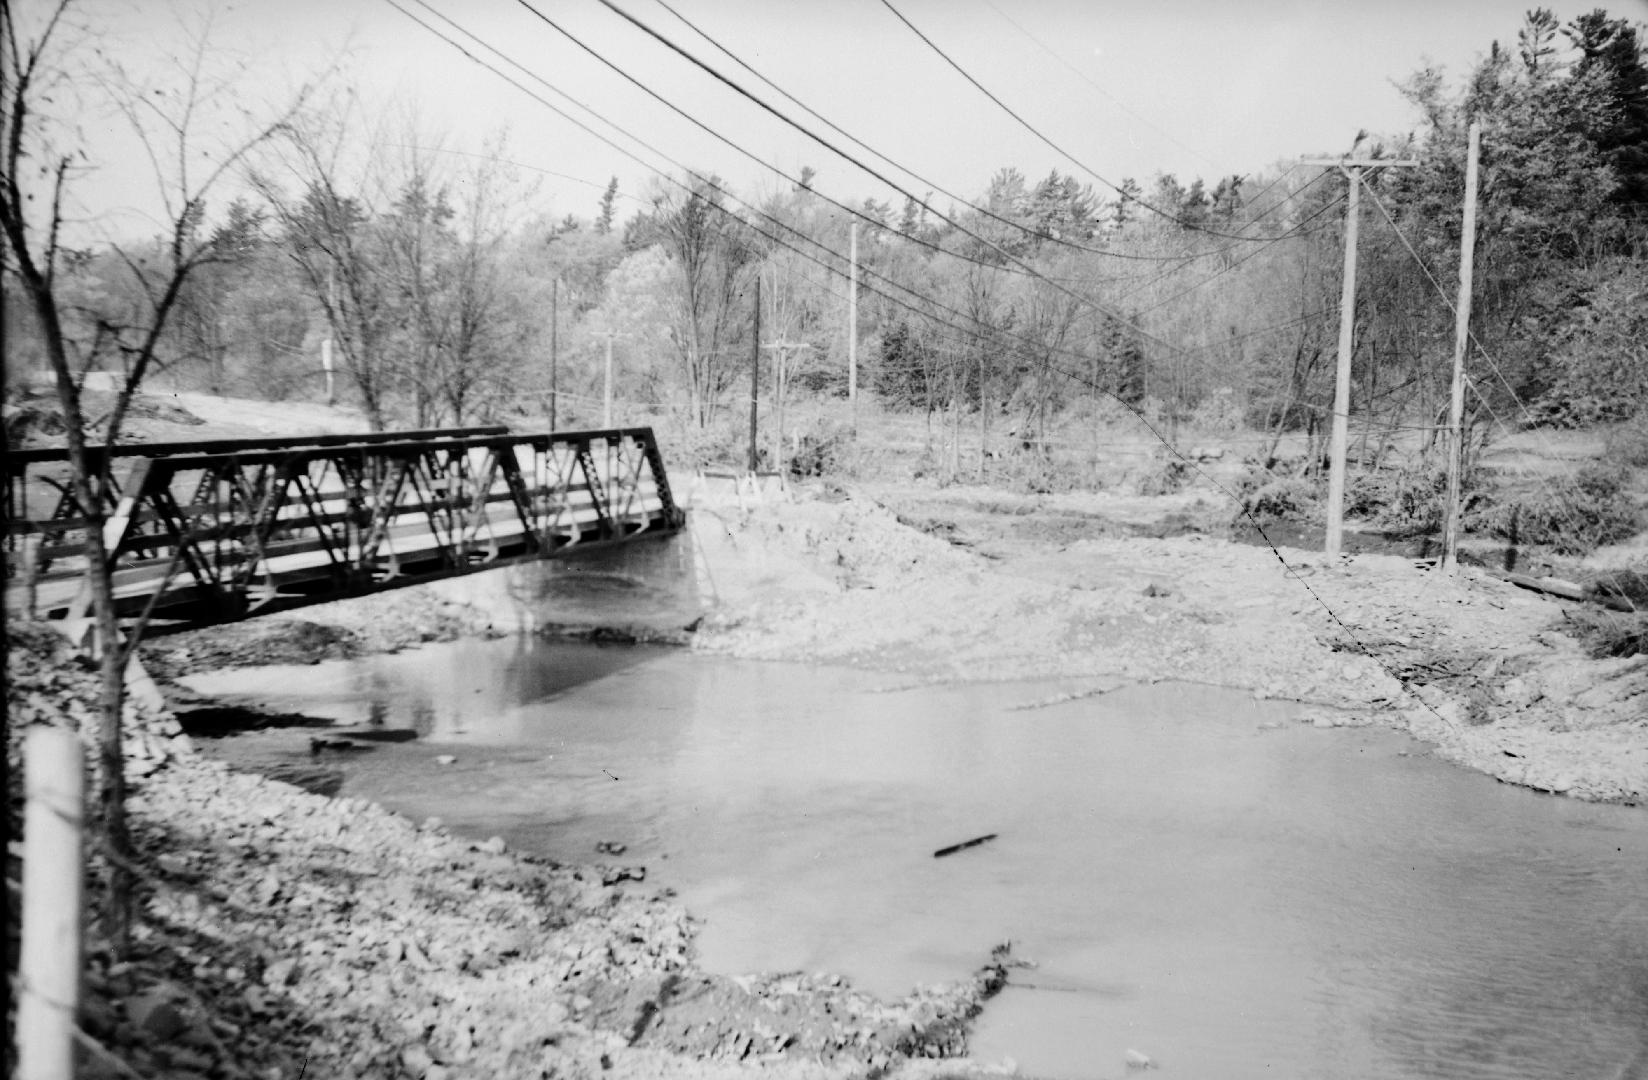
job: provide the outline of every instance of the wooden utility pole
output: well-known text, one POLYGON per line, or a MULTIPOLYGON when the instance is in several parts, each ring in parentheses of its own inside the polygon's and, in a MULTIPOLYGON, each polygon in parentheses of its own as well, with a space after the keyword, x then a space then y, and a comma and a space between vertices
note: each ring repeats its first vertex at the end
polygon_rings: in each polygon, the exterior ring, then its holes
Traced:
POLYGON ((558 303, 559 277, 552 279, 552 313, 550 353, 550 394, 549 427, 552 432, 556 429, 558 408, 558 303))
POLYGON ((1339 555, 1342 546, 1343 514, 1351 373, 1351 359, 1354 343, 1356 272, 1360 194, 1363 170, 1370 168, 1418 166, 1415 159, 1337 158, 1305 158, 1301 164, 1340 168, 1347 178, 1349 185, 1345 232, 1345 245, 1341 305, 1341 321, 1332 423, 1325 551, 1329 555, 1339 555))
POLYGON ((855 220, 850 226, 850 278, 848 300, 848 340, 850 429, 856 435, 857 427, 857 358, 858 324, 857 302, 858 292, 858 224, 855 220))
POLYGON ((748 462, 749 471, 753 476, 757 471, 758 460, 757 456, 758 420, 757 412, 759 391, 759 369, 761 318, 761 277, 758 273, 755 278, 754 331, 752 338, 751 373, 749 413, 749 439, 748 462))
MULTIPOLYGON (((326 403, 329 408, 335 406, 334 361, 334 344, 329 321, 328 328, 328 335, 322 342, 321 358, 325 384, 326 403)), ((336 260, 334 259, 329 267, 328 278, 328 302, 332 313, 337 312, 336 283, 336 260)))
POLYGON ((613 342, 616 332, 610 329, 605 332, 606 339, 603 398, 603 413, 602 428, 610 429, 613 425, 613 342))
POLYGON ((787 352, 791 349, 805 349, 813 347, 809 343, 781 340, 763 346, 775 351, 774 392, 774 403, 776 438, 775 466, 781 477, 787 476, 786 457, 784 450, 784 408, 787 379, 787 352))
POLYGON ((1461 526, 1462 478, 1465 443, 1463 421, 1464 397, 1464 366, 1469 344, 1476 215, 1480 126, 1474 120, 1469 127, 1456 322, 1456 339, 1453 360, 1449 430, 1448 484, 1443 544, 1443 569, 1450 572, 1457 569, 1457 548, 1461 526))

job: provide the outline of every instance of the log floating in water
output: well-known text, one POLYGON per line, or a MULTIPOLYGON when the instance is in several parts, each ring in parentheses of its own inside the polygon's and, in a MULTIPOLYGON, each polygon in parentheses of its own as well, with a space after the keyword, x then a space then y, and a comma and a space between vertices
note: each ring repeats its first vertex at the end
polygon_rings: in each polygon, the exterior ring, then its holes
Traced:
POLYGON ((941 858, 982 844, 997 838, 997 834, 988 834, 934 851, 934 858, 941 858))

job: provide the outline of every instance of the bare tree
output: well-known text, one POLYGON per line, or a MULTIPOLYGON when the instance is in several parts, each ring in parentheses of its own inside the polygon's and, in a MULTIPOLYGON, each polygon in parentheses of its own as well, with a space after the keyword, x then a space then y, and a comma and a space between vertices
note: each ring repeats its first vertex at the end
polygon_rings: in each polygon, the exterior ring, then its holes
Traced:
POLYGON ((352 159, 348 147, 363 141, 350 122, 351 109, 345 104, 326 111, 326 116, 307 114, 294 117, 279 130, 278 151, 252 174, 252 183, 271 210, 289 254, 324 316, 343 371, 354 385, 371 429, 384 429, 398 370, 391 344, 395 321, 394 287, 377 219, 384 210, 384 187, 377 174, 376 138, 365 139, 370 149, 352 159))
POLYGON ((15 279, 31 306, 63 416, 71 473, 70 489, 84 522, 84 549, 102 686, 97 744, 99 816, 106 851, 109 894, 108 931, 117 951, 128 948, 130 929, 130 843, 125 819, 122 741, 124 674, 141 628, 125 639, 116 615, 104 528, 112 498, 108 458, 88 451, 89 435, 110 446, 118 443, 131 403, 147 374, 161 363, 164 336, 190 278, 198 269, 228 257, 229 235, 207 227, 207 199, 256 146, 269 138, 301 103, 304 93, 265 124, 234 124, 240 135, 224 143, 204 134, 218 127, 230 80, 216 75, 211 16, 186 27, 164 82, 150 85, 104 58, 95 33, 76 17, 75 0, 60 0, 32 27, 19 26, 15 5, 1 6, 0 149, 5 167, 0 182, 0 228, 5 232, 6 275, 15 279), (143 258, 119 244, 111 245, 142 300, 123 312, 75 310, 64 277, 70 254, 65 243, 70 193, 76 180, 100 165, 80 142, 70 116, 84 108, 111 108, 123 117, 149 159, 164 228, 152 254, 143 258), (85 371, 113 356, 121 362, 112 406, 95 431, 89 430, 82 398, 85 371))
POLYGON ((739 301, 755 251, 746 225, 725 207, 725 192, 716 177, 693 176, 688 193, 659 195, 650 227, 677 267, 680 290, 673 339, 686 378, 692 416, 700 428, 708 425, 738 366, 732 347, 748 313, 739 301))

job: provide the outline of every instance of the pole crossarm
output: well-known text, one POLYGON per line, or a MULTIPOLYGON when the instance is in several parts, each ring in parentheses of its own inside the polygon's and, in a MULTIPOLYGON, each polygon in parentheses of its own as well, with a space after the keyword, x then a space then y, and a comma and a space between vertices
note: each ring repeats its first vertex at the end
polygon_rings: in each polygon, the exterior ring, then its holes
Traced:
MULTIPOLYGON (((127 618, 158 618, 180 627, 199 626, 523 562, 678 531, 686 522, 671 493, 661 453, 650 427, 510 435, 506 429, 397 433, 370 436, 122 447, 109 459, 165 449, 173 452, 139 458, 110 490, 106 535, 118 614, 127 618)), ((62 463, 48 451, 7 460, 8 549, 37 561, 25 569, 37 611, 49 617, 73 618, 82 605, 84 517, 60 512, 60 494, 33 474, 62 463)), ((8 581, 7 606, 17 607, 21 591, 8 581)))
POLYGON ((1361 168, 1402 167, 1417 167, 1420 163, 1418 159, 1403 159, 1331 157, 1300 158, 1300 164, 1320 167, 1361 168))

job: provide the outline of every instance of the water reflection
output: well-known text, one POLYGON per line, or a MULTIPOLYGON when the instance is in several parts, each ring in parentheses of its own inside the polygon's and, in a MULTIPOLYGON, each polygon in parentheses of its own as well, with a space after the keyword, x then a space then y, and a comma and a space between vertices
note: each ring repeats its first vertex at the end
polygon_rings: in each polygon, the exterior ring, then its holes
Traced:
POLYGON ((1164 1077, 1613 1077, 1648 1049, 1648 813, 1533 795, 1410 753, 1415 745, 1388 732, 1262 726, 1290 716, 1287 707, 1206 688, 1158 685, 1034 710, 1014 709, 1082 684, 990 685, 881 692, 880 677, 851 671, 725 661, 676 652, 580 649, 515 641, 456 645, 323 672, 277 703, 357 721, 381 704, 385 723, 427 727, 430 743, 388 747, 351 763, 347 791, 568 860, 589 861, 596 840, 620 840, 703 919, 703 962, 718 970, 835 969, 886 995, 966 973, 1001 940, 1041 963, 989 1007, 974 1043, 982 1056, 1013 1055, 1029 1073, 1053 1077, 1118 1076, 1126 1048, 1149 1052, 1164 1077), (940 861, 933 850, 987 832, 998 840, 940 861), (450 769, 429 767, 436 748, 459 759, 450 769))

